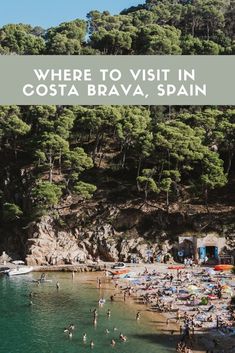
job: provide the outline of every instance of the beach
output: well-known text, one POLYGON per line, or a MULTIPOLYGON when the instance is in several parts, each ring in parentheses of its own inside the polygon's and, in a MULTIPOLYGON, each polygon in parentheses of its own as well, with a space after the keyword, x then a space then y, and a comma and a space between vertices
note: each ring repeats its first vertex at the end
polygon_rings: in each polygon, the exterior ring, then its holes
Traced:
POLYGON ((124 301, 130 296, 125 294, 131 289, 130 299, 139 304, 142 303, 141 311, 146 315, 151 315, 150 319, 155 315, 157 321, 161 328, 162 334, 170 335, 172 340, 180 342, 184 336, 184 328, 189 326, 189 337, 188 341, 191 351, 196 352, 204 352, 207 350, 215 352, 234 352, 235 341, 234 318, 229 310, 231 296, 234 295, 234 277, 229 273, 217 273, 209 268, 190 267, 180 270, 182 281, 176 282, 180 272, 175 269, 169 269, 167 265, 159 264, 161 265, 151 265, 131 267, 131 273, 124 276, 116 281, 116 287, 122 291, 121 295, 124 301), (215 296, 217 286, 221 286, 221 299, 215 296), (202 303, 204 299, 206 302, 202 303))
MULTIPOLYGON (((229 273, 215 273, 211 268, 203 267, 189 267, 179 270, 169 265, 160 263, 154 264, 125 264, 126 274, 118 276, 112 276, 113 271, 110 263, 98 263, 100 264, 48 268, 45 273, 46 282, 39 280, 46 268, 34 268, 35 272, 25 276, 17 276, 18 278, 10 279, 10 284, 28 286, 28 295, 30 291, 34 292, 32 299, 33 304, 32 309, 36 309, 38 299, 46 293, 44 306, 48 300, 49 307, 52 300, 62 295, 64 306, 73 296, 73 302, 80 300, 80 290, 81 286, 93 293, 92 305, 97 307, 103 312, 112 305, 112 309, 118 307, 126 315, 131 327, 130 333, 127 325, 127 336, 133 335, 133 329, 137 328, 136 334, 143 345, 146 340, 147 348, 149 343, 157 347, 158 344, 162 345, 161 352, 175 352, 179 343, 186 341, 189 352, 202 353, 208 350, 217 353, 232 353, 235 345, 234 323, 229 316, 228 306, 231 299, 231 293, 228 289, 234 292, 234 277, 229 273), (225 290, 220 300, 214 294, 219 283, 225 290), (106 300, 105 309, 98 307, 98 301, 103 298, 106 300), (205 296, 211 298, 203 306, 200 302, 205 296), (185 338, 184 329, 189 326, 189 337, 185 338), (219 314, 221 320, 218 328, 216 319, 219 314), (145 332, 142 337, 143 327, 145 332), (141 326, 141 331, 137 332, 141 326)), ((90 306, 90 301, 86 296, 82 298, 83 306, 90 306)), ((88 319, 80 317, 80 325, 84 324, 88 319)), ((65 316, 69 315, 71 308, 69 307, 65 316)), ((2 283, 8 283, 9 279, 5 278, 2 283)), ((121 321, 117 313, 117 321, 121 321)), ((151 346, 148 351, 151 353, 151 346)))

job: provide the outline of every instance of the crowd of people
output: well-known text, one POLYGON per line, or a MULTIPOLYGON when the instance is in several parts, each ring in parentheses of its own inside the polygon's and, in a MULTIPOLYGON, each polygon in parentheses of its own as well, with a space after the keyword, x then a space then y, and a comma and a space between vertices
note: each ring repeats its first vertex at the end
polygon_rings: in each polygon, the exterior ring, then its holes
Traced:
MULTIPOLYGON (((195 333, 202 335, 206 335, 209 331, 213 337, 235 336, 235 312, 234 308, 231 304, 231 298, 234 294, 235 282, 235 276, 230 272, 216 272, 212 269, 207 267, 196 267, 187 258, 184 269, 175 269, 159 272, 154 269, 148 270, 147 268, 141 273, 128 273, 115 281, 115 287, 122 290, 124 302, 127 297, 132 296, 140 302, 146 305, 148 310, 164 313, 167 316, 166 323, 167 328, 170 322, 176 324, 179 336, 180 337, 176 347, 176 352, 187 353, 192 353, 195 340, 195 333)), ((221 352, 221 349, 216 351, 217 340, 213 339, 213 348, 210 352, 221 352)), ((140 319, 140 313, 137 313, 136 319, 140 319)), ((173 335, 175 330, 169 330, 173 335)))

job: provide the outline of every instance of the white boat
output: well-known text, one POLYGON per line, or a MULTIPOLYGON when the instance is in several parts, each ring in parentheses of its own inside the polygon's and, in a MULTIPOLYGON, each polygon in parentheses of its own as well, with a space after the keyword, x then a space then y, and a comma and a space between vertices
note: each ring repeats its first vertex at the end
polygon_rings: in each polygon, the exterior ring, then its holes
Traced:
POLYGON ((9 277, 10 276, 21 275, 27 274, 33 271, 33 267, 29 267, 25 266, 23 267, 19 267, 12 269, 7 273, 9 277))

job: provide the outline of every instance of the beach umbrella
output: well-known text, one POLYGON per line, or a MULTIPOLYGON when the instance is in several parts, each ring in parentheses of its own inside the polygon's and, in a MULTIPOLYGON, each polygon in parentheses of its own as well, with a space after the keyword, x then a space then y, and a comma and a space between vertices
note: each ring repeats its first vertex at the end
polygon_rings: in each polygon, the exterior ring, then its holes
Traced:
POLYGON ((231 295, 232 297, 233 293, 233 290, 230 288, 225 288, 227 289, 223 290, 223 293, 226 293, 231 295))
POLYGON ((198 287, 194 285, 190 285, 188 288, 189 291, 194 291, 192 292, 197 291, 200 289, 198 287))
POLYGON ((233 289, 229 286, 227 285, 223 285, 222 288, 222 292, 225 293, 230 293, 228 294, 233 293, 233 289))
POLYGON ((208 268, 205 270, 208 274, 212 275, 216 274, 215 273, 214 269, 210 268, 208 268))

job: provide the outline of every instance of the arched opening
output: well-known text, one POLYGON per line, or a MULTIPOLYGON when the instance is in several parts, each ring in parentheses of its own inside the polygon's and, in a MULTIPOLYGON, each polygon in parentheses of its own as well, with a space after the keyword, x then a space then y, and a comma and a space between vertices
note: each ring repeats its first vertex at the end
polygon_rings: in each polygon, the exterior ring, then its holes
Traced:
POLYGON ((181 253, 183 258, 187 257, 191 257, 194 256, 194 249, 193 242, 190 240, 186 239, 180 244, 179 249, 179 253, 181 253))

